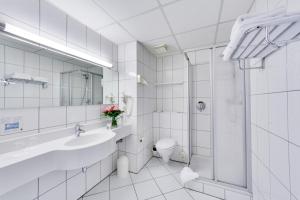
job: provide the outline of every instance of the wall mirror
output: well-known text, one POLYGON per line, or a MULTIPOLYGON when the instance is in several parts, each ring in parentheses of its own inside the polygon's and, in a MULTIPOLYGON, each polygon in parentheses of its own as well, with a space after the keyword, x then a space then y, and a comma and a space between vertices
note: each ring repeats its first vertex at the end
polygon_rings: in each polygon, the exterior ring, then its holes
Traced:
POLYGON ((32 44, 1 34, 0 37, 0 109, 63 106, 73 106, 118 103, 118 72, 111 69, 83 61, 83 60, 42 47, 38 45, 32 44))

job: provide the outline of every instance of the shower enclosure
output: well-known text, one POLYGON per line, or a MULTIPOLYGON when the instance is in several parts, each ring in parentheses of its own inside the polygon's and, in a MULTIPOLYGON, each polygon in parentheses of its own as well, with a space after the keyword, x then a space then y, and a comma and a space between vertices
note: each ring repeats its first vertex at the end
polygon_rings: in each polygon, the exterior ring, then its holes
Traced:
POLYGON ((196 60, 188 62, 189 76, 189 113, 190 123, 190 167, 200 175, 200 179, 207 179, 222 183, 233 185, 245 188, 249 185, 248 172, 249 161, 248 146, 248 126, 246 122, 249 116, 247 111, 249 102, 247 99, 248 86, 247 82, 248 78, 248 72, 242 71, 232 62, 223 62, 221 55, 223 50, 222 46, 217 48, 205 49, 194 52, 187 52, 187 57, 192 54, 196 54, 196 60))
POLYGON ((103 104, 103 88, 102 83, 103 75, 99 73, 90 72, 86 70, 78 69, 80 70, 76 70, 61 72, 61 97, 60 102, 61 100, 61 105, 86 105, 103 104))

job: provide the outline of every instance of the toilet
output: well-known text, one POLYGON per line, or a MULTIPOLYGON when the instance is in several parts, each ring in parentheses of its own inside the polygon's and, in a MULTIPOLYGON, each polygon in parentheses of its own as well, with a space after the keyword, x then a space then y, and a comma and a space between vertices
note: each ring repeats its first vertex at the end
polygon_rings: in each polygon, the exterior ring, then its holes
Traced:
POLYGON ((160 139, 156 144, 156 148, 160 156, 162 157, 163 161, 167 163, 170 159, 171 156, 174 151, 176 145, 176 141, 174 139, 170 138, 163 138, 165 139, 160 139))

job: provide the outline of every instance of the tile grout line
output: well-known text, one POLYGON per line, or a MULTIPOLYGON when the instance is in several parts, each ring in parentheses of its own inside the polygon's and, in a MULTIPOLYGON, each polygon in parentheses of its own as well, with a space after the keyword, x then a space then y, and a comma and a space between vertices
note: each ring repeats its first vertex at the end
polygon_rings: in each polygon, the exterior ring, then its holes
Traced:
MULTIPOLYGON (((95 0, 92 0, 96 5, 98 7, 104 11, 114 22, 116 24, 119 26, 134 39, 137 40, 135 36, 128 31, 121 23, 121 22, 116 19, 105 9, 104 8, 102 5, 99 4, 101 3, 95 0)), ((100 29, 100 27, 98 30, 98 34, 100 29)))
POLYGON ((159 0, 156 0, 156 1, 158 4, 159 5, 158 8, 162 14, 165 20, 165 21, 167 24, 171 33, 171 37, 172 36, 176 43, 176 45, 181 53, 183 53, 183 50, 180 45, 176 37, 173 29, 170 23, 164 10, 164 6, 161 4, 159 0))
POLYGON ((271 132, 271 131, 264 128, 253 122, 251 123, 253 127, 254 126, 259 129, 261 129, 269 134, 282 140, 295 146, 299 148, 300 148, 300 145, 295 143, 294 143, 288 139, 286 139, 280 136, 275 133, 271 132))
MULTIPOLYGON (((109 174, 108 179, 108 188, 109 196, 109 200, 111 200, 111 186, 110 188, 111 181, 111 177, 109 174)), ((101 166, 102 168, 102 163, 101 166)))
POLYGON ((224 0, 221 0, 220 6, 219 8, 219 12, 218 21, 216 27, 214 39, 214 44, 215 44, 217 43, 218 35, 220 24, 222 14, 224 5, 224 0))
MULTIPOLYGON (((152 179, 155 183, 161 193, 165 200, 166 199, 167 199, 164 194, 161 190, 158 184, 152 174, 150 170, 148 169, 151 177, 152 177, 152 179)), ((146 168, 148 168, 148 167, 147 165, 146 168)))
MULTIPOLYGON (((144 183, 150 181, 154 181, 161 194, 159 195, 148 198, 146 199, 148 200, 162 196, 165 200, 166 198, 165 194, 168 194, 176 191, 183 190, 191 197, 191 199, 195 200, 192 195, 187 191, 191 189, 189 189, 184 187, 179 187, 181 188, 177 189, 163 193, 163 192, 160 188, 156 180, 158 178, 169 176, 175 178, 176 182, 179 183, 175 175, 177 172, 173 171, 175 172, 172 171, 163 164, 159 159, 155 158, 153 159, 158 160, 159 163, 157 163, 154 165, 152 166, 160 166, 166 169, 170 174, 162 176, 156 177, 153 176, 149 169, 149 166, 145 166, 143 169, 147 170, 151 178, 143 181, 134 183, 133 179, 134 178, 130 175, 134 173, 131 173, 129 174, 131 183, 128 185, 118 187, 112 190, 111 189, 110 184, 111 186, 111 178, 112 174, 116 171, 113 172, 108 176, 97 184, 94 188, 99 184, 104 181, 108 178, 109 183, 109 190, 107 191, 98 192, 94 194, 89 195, 87 196, 92 196, 103 193, 108 192, 109 194, 109 199, 111 199, 111 191, 126 187, 131 186, 133 186, 137 199, 139 199, 137 193, 135 186, 137 184, 144 183)), ((86 197, 83 194, 82 198, 86 197)), ((192 191, 198 192, 199 191, 191 190, 192 191)), ((204 193, 203 193, 201 194, 208 195, 204 193)), ((90 192, 92 190, 91 188, 90 192)))
POLYGON ((139 199, 137 193, 136 189, 131 176, 129 172, 129 176, 131 181, 131 185, 132 185, 137 199, 139 199))
POLYGON ((266 167, 266 165, 260 158, 256 153, 252 152, 252 153, 261 164, 269 173, 269 175, 275 177, 275 178, 279 183, 281 185, 288 191, 290 192, 290 188, 289 190, 284 183, 283 184, 279 177, 277 177, 277 175, 272 171, 271 170, 267 165, 266 167))
MULTIPOLYGON (((288 156, 289 174, 289 189, 290 199, 292 199, 292 189, 291 172, 291 165, 290 144, 291 146, 290 142, 288 142, 288 156)), ((289 96, 287 92, 286 97, 286 118, 287 122, 286 126, 287 130, 287 136, 288 140, 290 140, 290 129, 289 124, 290 126, 289 119, 289 96)), ((288 65, 288 47, 285 47, 285 66, 286 64, 285 68, 286 70, 285 70, 286 88, 288 87, 288 68, 287 70, 288 65)))
MULTIPOLYGON (((182 187, 179 189, 178 189, 164 193, 161 190, 157 182, 156 183, 156 178, 160 178, 168 176, 172 176, 179 185, 182 186, 180 182, 179 184, 179 182, 175 176, 175 174, 176 172, 173 173, 173 172, 163 165, 165 164, 163 163, 162 162, 158 157, 158 161, 160 162, 160 166, 164 167, 169 173, 170 171, 170 174, 158 177, 153 177, 150 171, 150 175, 154 178, 153 179, 160 190, 165 198, 166 199, 165 195, 163 194, 166 194, 174 192, 185 188, 183 187, 182 187)), ((175 161, 174 161, 172 162, 177 162, 175 161)), ((192 199, 194 199, 193 197, 192 199)))

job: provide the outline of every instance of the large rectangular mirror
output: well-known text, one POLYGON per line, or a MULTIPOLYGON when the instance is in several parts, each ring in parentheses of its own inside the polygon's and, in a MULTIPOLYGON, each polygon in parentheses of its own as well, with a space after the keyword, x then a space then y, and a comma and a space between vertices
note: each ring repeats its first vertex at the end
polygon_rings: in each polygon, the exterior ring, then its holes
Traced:
POLYGON ((98 104, 105 104, 118 103, 118 72, 104 67, 100 67, 84 61, 30 44, 15 39, 2 34, 0 37, 0 109, 40 107, 63 106, 93 105, 98 104))

